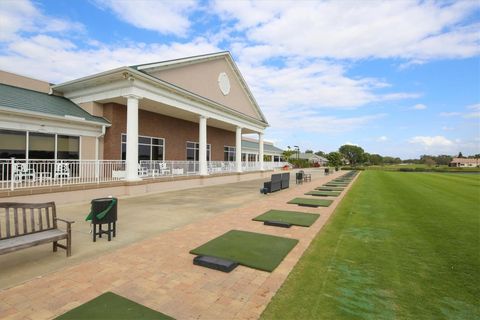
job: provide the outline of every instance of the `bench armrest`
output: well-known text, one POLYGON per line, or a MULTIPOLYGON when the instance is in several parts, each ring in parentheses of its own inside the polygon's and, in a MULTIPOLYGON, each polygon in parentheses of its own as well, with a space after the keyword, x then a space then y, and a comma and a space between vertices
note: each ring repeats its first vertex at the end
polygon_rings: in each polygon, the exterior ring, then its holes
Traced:
POLYGON ((56 218, 56 220, 64 222, 68 224, 76 223, 74 222, 76 221, 71 221, 62 219, 60 218, 56 218))

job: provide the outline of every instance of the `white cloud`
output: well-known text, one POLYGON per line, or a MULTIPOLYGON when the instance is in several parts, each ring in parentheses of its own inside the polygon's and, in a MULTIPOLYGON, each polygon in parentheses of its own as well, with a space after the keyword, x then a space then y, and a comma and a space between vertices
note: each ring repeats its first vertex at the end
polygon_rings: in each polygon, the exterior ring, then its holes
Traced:
POLYGON ((5 0, 0 2, 0 41, 7 41, 15 39, 17 37, 19 32, 37 32, 40 30, 44 33, 73 31, 78 32, 84 32, 84 27, 82 24, 45 15, 29 1, 25 0, 21 0, 11 1, 5 0))
POLYGON ((299 108, 306 108, 310 110, 317 110, 321 108, 356 108, 372 102, 403 99, 418 97, 417 93, 396 93, 382 94, 375 92, 379 88, 383 88, 386 84, 378 80, 370 78, 351 78, 346 75, 346 69, 341 65, 319 60, 313 61, 306 66, 295 62, 290 63, 283 67, 276 67, 264 65, 252 65, 241 60, 239 66, 255 96, 261 103, 262 107, 274 109, 283 112, 290 112, 293 105, 297 108, 296 113, 300 112, 299 108))
POLYGON ((376 139, 378 142, 384 142, 388 140, 388 137, 384 136, 381 136, 376 139))
POLYGON ((480 118, 480 104, 474 104, 464 107, 468 110, 471 110, 468 112, 441 112, 439 115, 443 117, 448 117, 461 116, 468 119, 473 118, 480 118))
POLYGON ((438 114, 442 117, 451 117, 463 115, 462 114, 461 112, 442 112, 438 114))
POLYGON ((476 104, 475 104, 467 106, 466 108, 472 110, 480 111, 480 103, 476 104))
POLYGON ((427 109, 427 106, 423 104, 417 104, 413 106, 409 109, 414 110, 423 110, 427 109))
POLYGON ((418 144, 426 148, 437 147, 444 147, 453 145, 454 142, 448 139, 443 136, 415 136, 408 141, 412 144, 418 144))
POLYGON ((154 31, 164 34, 173 34, 179 36, 185 36, 192 23, 188 20, 188 13, 197 6, 196 2, 192 0, 172 1, 157 1, 139 0, 131 1, 109 0, 97 0, 96 3, 102 8, 107 8, 113 11, 118 18, 136 27, 154 31))
POLYGON ((293 2, 281 1, 217 1, 213 8, 223 19, 237 19, 236 30, 244 30, 248 38, 262 45, 270 45, 279 49, 280 54, 297 55, 307 57, 326 57, 338 59, 387 58, 397 57, 417 61, 440 58, 462 58, 474 56, 480 52, 478 33, 478 25, 473 23, 465 25, 462 21, 474 13, 480 6, 477 1, 463 1, 446 4, 441 2, 399 1, 381 1, 365 2, 341 1, 297 1, 293 2))
POLYGON ((444 131, 452 131, 456 128, 453 127, 443 126, 442 129, 444 131))
POLYGON ((480 111, 476 111, 478 112, 473 112, 465 114, 464 117, 465 118, 480 118, 480 111))
POLYGON ((122 66, 138 64, 164 60, 187 56, 214 52, 220 50, 202 38, 195 39, 188 43, 181 43, 175 42, 168 44, 161 44, 127 43, 116 45, 109 45, 99 44, 93 47, 81 49, 71 41, 46 35, 39 35, 28 38, 20 38, 7 45, 7 53, 0 56, 0 69, 13 72, 56 83, 77 78, 122 66))
POLYGON ((344 145, 359 146, 358 144, 348 141, 344 143, 344 145))

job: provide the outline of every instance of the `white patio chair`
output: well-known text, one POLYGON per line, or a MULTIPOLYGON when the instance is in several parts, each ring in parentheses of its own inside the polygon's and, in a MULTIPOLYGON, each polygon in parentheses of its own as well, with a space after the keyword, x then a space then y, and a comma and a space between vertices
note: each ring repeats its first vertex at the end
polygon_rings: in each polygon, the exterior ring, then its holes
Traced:
POLYGON ((171 170, 167 167, 167 163, 163 162, 161 162, 160 164, 159 162, 160 173, 161 175, 170 174, 171 170))
POLYGON ((55 166, 54 175, 54 179, 62 178, 66 178, 66 179, 70 178, 70 171, 69 164, 67 163, 56 163, 55 166))
POLYGON ((34 169, 30 169, 27 163, 18 163, 13 166, 13 171, 14 181, 17 182, 21 182, 25 179, 32 180, 30 181, 35 181, 35 171, 34 169))

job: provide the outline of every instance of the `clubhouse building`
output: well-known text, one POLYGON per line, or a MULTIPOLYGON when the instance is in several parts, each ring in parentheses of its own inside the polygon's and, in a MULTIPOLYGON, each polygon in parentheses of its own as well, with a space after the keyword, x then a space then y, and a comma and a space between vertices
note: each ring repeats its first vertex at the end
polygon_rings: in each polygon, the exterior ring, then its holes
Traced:
POLYGON ((282 150, 263 140, 263 134, 269 124, 228 51, 173 60, 118 68, 56 85, 6 72, 0 71, 0 189, 11 189, 32 186, 115 181, 119 180, 132 182, 144 179, 195 175, 202 176, 269 170, 285 165, 281 158, 282 150))

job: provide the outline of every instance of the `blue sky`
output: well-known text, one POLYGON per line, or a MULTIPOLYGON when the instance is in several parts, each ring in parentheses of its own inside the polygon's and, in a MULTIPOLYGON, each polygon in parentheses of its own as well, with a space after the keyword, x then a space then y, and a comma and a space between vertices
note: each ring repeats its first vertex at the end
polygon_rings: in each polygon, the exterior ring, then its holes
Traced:
POLYGON ((333 151, 345 143, 361 145, 367 152, 406 158, 417 157, 422 154, 480 154, 480 1, 285 1, 116 1, 110 0, 72 1, 52 0, 44 1, 0 0, 0 69, 15 72, 56 83, 118 67, 227 50, 231 52, 271 126, 265 136, 281 147, 297 145, 302 149, 333 151))

